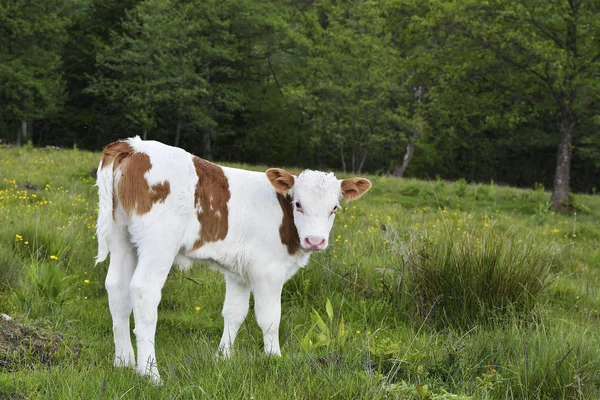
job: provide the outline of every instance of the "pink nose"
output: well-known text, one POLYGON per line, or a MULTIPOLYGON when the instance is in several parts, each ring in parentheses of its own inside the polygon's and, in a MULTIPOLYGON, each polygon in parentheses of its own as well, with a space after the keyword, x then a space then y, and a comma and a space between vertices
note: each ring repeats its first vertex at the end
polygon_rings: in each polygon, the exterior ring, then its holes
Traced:
POLYGON ((305 239, 304 243, 306 248, 312 250, 321 250, 325 247, 326 243, 326 239, 322 237, 318 236, 307 236, 305 239))

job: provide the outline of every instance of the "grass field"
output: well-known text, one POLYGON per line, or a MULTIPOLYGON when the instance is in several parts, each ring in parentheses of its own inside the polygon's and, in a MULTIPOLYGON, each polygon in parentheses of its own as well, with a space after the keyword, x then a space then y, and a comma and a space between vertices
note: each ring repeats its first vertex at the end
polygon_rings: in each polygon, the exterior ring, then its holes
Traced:
POLYGON ((164 386, 154 386, 131 370, 113 368, 112 328, 103 281, 108 263, 94 267, 97 195, 90 169, 96 166, 100 154, 73 150, 0 149, 0 311, 13 317, 12 322, 0 318, 0 398, 163 399, 324 399, 328 398, 475 399, 598 399, 600 394, 600 196, 577 195, 574 199, 577 212, 561 216, 548 211, 549 193, 541 187, 527 190, 484 184, 371 177, 374 187, 363 199, 342 205, 327 250, 312 257, 310 264, 284 285, 281 333, 283 357, 274 359, 262 355, 262 335, 251 310, 238 338, 234 358, 223 361, 214 357, 222 329, 221 309, 225 283, 220 275, 200 266, 185 273, 173 269, 162 294, 156 340, 157 356, 164 386))

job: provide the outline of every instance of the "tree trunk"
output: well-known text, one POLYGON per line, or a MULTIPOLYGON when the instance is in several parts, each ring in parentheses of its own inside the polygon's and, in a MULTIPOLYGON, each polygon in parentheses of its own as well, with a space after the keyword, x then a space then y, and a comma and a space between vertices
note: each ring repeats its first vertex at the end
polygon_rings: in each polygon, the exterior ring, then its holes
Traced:
POLYGON ((33 142, 38 143, 42 141, 34 141, 34 133, 35 135, 34 128, 34 121, 33 119, 29 121, 28 126, 28 130, 27 137, 33 142))
POLYGON ((357 171, 355 172, 358 174, 362 174, 362 170, 367 157, 368 151, 365 151, 362 158, 357 171))
MULTIPOLYGON (((393 172, 393 176, 398 177, 402 177, 404 174, 414 154, 417 142, 423 134, 425 122, 418 111, 417 114, 413 117, 416 122, 414 127, 413 127, 411 139, 407 146, 405 154, 401 163, 397 163, 393 172)), ((414 88, 414 95, 417 106, 421 105, 425 89, 423 85, 414 88)))
POLYGON ((28 131, 27 132, 28 126, 27 122, 26 120, 22 120, 21 123, 21 136, 23 141, 25 141, 27 139, 27 135, 28 131))
POLYGON ((176 134, 174 144, 175 147, 178 147, 179 145, 181 134, 181 129, 182 123, 181 118, 178 118, 177 123, 176 130, 176 134))
POLYGON ((209 130, 206 130, 204 135, 203 142, 203 155, 204 159, 208 160, 212 160, 211 136, 209 130))
POLYGON ((569 200, 570 180, 571 149, 573 132, 575 125, 575 120, 571 110, 566 110, 563 115, 560 127, 560 141, 557 154, 557 161, 555 173, 553 190, 551 198, 551 208, 556 211, 568 211, 571 207, 569 200))
POLYGON ((22 128, 20 124, 16 122, 15 127, 15 142, 17 147, 21 147, 22 142, 21 138, 22 134, 22 128))
POLYGON ((342 169, 345 174, 346 172, 346 168, 345 157, 344 153, 343 144, 340 148, 341 157, 342 169))
POLYGON ((356 141, 353 145, 352 150, 352 155, 351 162, 352 172, 353 174, 356 173, 356 169, 355 164, 356 166, 356 141))
POLYGON ((143 140, 147 140, 148 132, 147 127, 144 127, 143 132, 142 138, 143 140))
POLYGON ((407 146, 405 154, 401 163, 397 163, 395 167, 393 172, 393 176, 398 177, 402 177, 406 170, 414 154, 415 149, 417 141, 421 135, 421 130, 414 130, 410 141, 407 146))

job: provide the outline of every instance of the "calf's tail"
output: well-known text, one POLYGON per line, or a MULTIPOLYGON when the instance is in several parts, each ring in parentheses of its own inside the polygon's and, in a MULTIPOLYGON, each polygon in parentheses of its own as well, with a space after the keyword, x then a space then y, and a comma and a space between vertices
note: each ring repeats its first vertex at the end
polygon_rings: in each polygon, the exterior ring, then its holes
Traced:
POLYGON ((109 253, 109 244, 113 221, 113 193, 114 187, 113 182, 114 176, 112 167, 108 165, 103 165, 103 161, 100 162, 97 172, 96 186, 98 187, 99 200, 98 217, 96 227, 96 235, 98 242, 98 253, 96 257, 96 265, 106 259, 109 253))
POLYGON ((140 140, 138 136, 132 139, 122 140, 109 144, 104 148, 103 155, 98 168, 96 186, 98 187, 99 199, 98 217, 96 228, 96 235, 98 242, 98 253, 96 257, 96 264, 105 260, 110 251, 110 240, 114 222, 114 207, 116 207, 115 178, 114 172, 123 162, 128 157, 135 151, 130 145, 131 141, 140 140))

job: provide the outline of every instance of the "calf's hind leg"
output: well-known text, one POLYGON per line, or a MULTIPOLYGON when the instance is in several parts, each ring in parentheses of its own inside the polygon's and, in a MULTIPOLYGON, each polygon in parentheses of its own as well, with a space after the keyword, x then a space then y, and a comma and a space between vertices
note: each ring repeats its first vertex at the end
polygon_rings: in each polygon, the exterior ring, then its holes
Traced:
POLYGON ((130 282, 134 272, 136 261, 135 251, 123 229, 120 233, 115 233, 111 242, 110 251, 110 261, 107 275, 105 281, 105 286, 107 291, 110 311, 112 316, 115 351, 114 365, 118 367, 127 366, 135 366, 135 357, 130 336, 130 316, 132 311, 132 307, 129 290, 130 282))
POLYGON ((177 230, 168 224, 178 224, 180 220, 165 218, 166 223, 153 225, 151 230, 145 227, 143 240, 138 242, 138 263, 129 287, 133 309, 135 326, 134 330, 137 346, 137 371, 142 375, 149 376, 156 384, 161 382, 157 366, 155 351, 155 337, 157 321, 157 309, 161 299, 161 292, 179 249, 180 237, 174 234, 177 230), (172 236, 166 236, 164 232, 170 232, 172 236))

